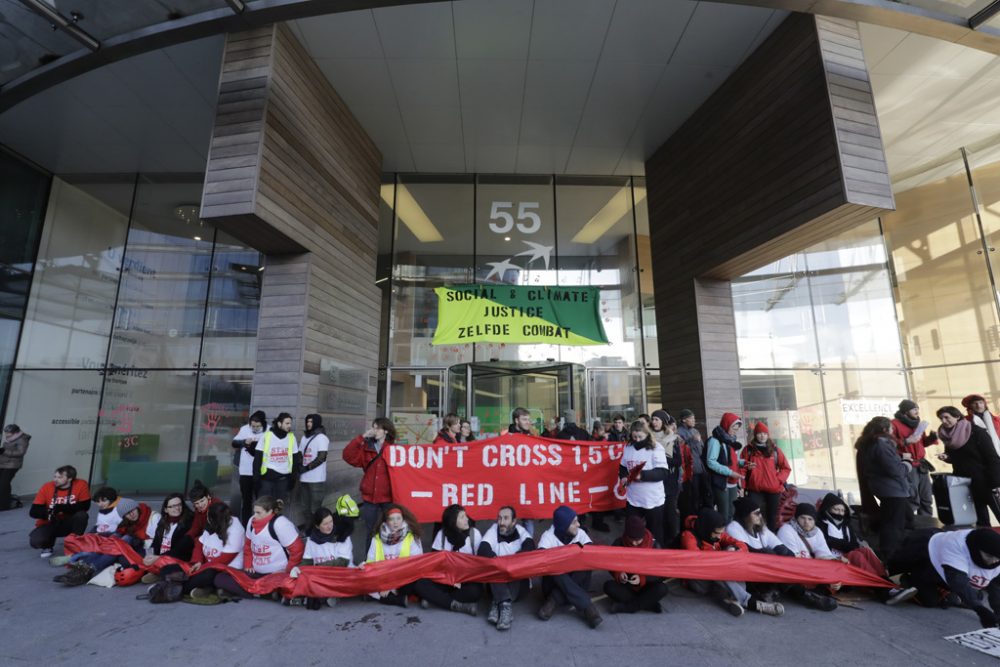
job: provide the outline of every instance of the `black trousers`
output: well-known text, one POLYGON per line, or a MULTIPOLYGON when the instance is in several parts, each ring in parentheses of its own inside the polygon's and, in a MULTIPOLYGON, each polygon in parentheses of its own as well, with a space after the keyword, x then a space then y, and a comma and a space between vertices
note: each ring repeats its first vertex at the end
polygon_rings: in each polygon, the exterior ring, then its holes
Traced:
POLYGON ((54 521, 44 525, 36 527, 29 535, 29 542, 32 549, 51 549, 54 545, 57 538, 66 536, 70 534, 83 535, 86 530, 88 519, 88 513, 80 511, 65 519, 54 521))
POLYGON ((583 611, 593 604, 588 591, 592 575, 592 571, 578 571, 560 575, 542 577, 542 592, 545 597, 554 596, 560 604, 570 603, 579 611, 583 611))
POLYGON ((880 525, 880 540, 879 549, 881 558, 884 562, 889 560, 895 551, 902 543, 908 516, 912 521, 912 513, 910 509, 908 498, 887 498, 879 499, 880 505, 879 517, 880 525))
POLYGON ((630 585, 610 580, 606 581, 603 587, 604 592, 611 600, 623 604, 629 613, 644 610, 653 610, 655 606, 667 593, 667 585, 661 580, 656 579, 648 582, 645 586, 637 590, 630 585))
POLYGON ((645 520, 647 528, 661 547, 664 546, 664 518, 666 514, 665 505, 649 509, 637 507, 630 504, 626 504, 625 511, 626 516, 631 516, 635 515, 642 516, 645 520))
POLYGON ((683 483, 683 487, 678 502, 681 519, 685 519, 689 516, 697 516, 703 507, 712 507, 714 503, 711 485, 707 473, 693 474, 691 479, 683 483))
POLYGON ((999 523, 1000 521, 1000 489, 990 489, 984 485, 974 485, 971 491, 977 518, 977 526, 990 526, 990 521, 989 512, 991 511, 999 523))
POLYGON ((780 493, 767 493, 752 491, 748 495, 752 499, 761 507, 767 526, 772 532, 776 532, 778 528, 777 522, 780 505, 780 493))
POLYGON ((0 469, 0 511, 11 510, 12 502, 11 494, 12 486, 12 480, 20 469, 0 469))
POLYGON ((282 500, 285 507, 289 505, 291 486, 291 475, 276 475, 270 479, 260 478, 257 485, 257 492, 256 497, 267 496, 282 500))
POLYGON ((448 609, 452 601, 463 603, 477 602, 483 596, 483 585, 479 583, 463 583, 460 588, 438 583, 425 579, 421 579, 413 582, 412 588, 415 595, 441 608, 448 609))
POLYGON ((239 488, 241 497, 240 506, 240 517, 241 523, 245 526, 253 514, 253 501, 255 500, 254 487, 254 479, 252 475, 241 475, 239 478, 239 488))

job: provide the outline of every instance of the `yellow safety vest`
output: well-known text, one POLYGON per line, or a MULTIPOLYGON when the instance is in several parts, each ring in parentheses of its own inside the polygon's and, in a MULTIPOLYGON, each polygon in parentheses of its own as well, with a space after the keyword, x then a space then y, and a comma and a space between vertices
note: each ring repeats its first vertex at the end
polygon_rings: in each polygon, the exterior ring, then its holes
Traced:
MULTIPOLYGON (((270 452, 271 440, 273 432, 269 431, 265 434, 262 455, 262 463, 260 472, 262 476, 267 473, 270 452)), ((297 452, 294 434, 288 433, 288 440, 287 470, 281 474, 291 474, 293 467, 293 455, 297 452)))
MULTIPOLYGON (((403 540, 399 556, 399 558, 406 558, 410 556, 411 547, 414 538, 412 533, 408 533, 403 540)), ((384 545, 379 535, 374 538, 375 542, 375 556, 373 562, 385 561, 384 545)))

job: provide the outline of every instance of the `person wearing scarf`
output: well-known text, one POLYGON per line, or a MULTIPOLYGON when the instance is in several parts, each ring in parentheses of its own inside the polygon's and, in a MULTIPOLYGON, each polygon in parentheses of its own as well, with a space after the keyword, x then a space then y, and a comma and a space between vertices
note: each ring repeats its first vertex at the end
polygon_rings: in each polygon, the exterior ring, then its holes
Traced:
POLYGON ((257 443, 254 456, 253 473, 258 497, 265 496, 278 499, 287 504, 291 492, 295 488, 302 466, 302 453, 294 435, 291 431, 293 422, 290 414, 282 411, 273 421, 269 432, 264 434, 257 443))
MULTIPOLYGON (((483 595, 483 584, 473 582, 451 585, 441 584, 425 579, 419 579, 413 583, 414 593, 422 600, 424 605, 429 604, 455 612, 477 616, 479 598, 483 595)), ((444 509, 441 521, 441 528, 436 534, 432 543, 432 551, 447 551, 474 555, 482 539, 481 533, 472 524, 465 509, 461 505, 453 504, 444 509)))
POLYGON ((327 460, 330 441, 326 434, 321 415, 313 413, 306 415, 304 424, 305 428, 303 436, 300 440, 299 447, 301 454, 301 472, 299 479, 300 506, 307 517, 312 516, 319 507, 323 498, 327 479, 327 460))
POLYGON ((891 423, 891 433, 896 443, 900 455, 906 453, 910 454, 911 469, 908 476, 911 490, 910 503, 912 511, 918 515, 931 516, 933 512, 933 497, 929 474, 934 468, 926 459, 926 447, 932 446, 938 443, 938 437, 934 432, 928 430, 928 423, 920 420, 919 406, 910 399, 901 401, 891 423))
MULTIPOLYGON (((663 448, 654 440, 655 436, 641 420, 636 420, 630 427, 631 439, 623 451, 622 457, 619 462, 619 485, 623 484, 638 466, 638 476, 625 487, 625 516, 640 516, 658 544, 662 544, 664 537, 664 522, 666 515, 666 480, 669 473, 668 460, 663 448)), ((654 412, 653 423, 658 421, 654 412)), ((676 517, 676 505, 674 505, 674 514, 676 517)))
MULTIPOLYGON (((388 503, 382 511, 377 521, 375 529, 367 554, 366 562, 375 562, 410 557, 422 554, 421 531, 420 525, 410 511, 401 505, 388 503)), ((383 604, 407 607, 409 595, 414 592, 412 583, 396 589, 370 593, 369 595, 383 604)))
POLYGON ((967 409, 967 414, 966 419, 970 421, 975 425, 986 430, 997 453, 1000 454, 1000 416, 994 415, 990 413, 986 400, 982 395, 976 394, 971 394, 962 399, 962 406, 967 409))
MULTIPOLYGON (((476 554, 483 557, 502 557, 532 551, 536 548, 535 541, 527 530, 519 524, 515 508, 511 506, 504 506, 499 509, 496 523, 485 533, 476 554)), ((489 584, 493 600, 487 620, 501 631, 509 630, 513 621, 512 603, 528 593, 531 585, 530 579, 489 584)))
MULTIPOLYGON (((351 537, 354 526, 353 517, 335 513, 325 507, 320 507, 312 515, 312 525, 306 541, 301 566, 353 567, 353 545, 351 537)), ((282 598, 282 602, 294 606, 305 605, 308 609, 317 610, 324 605, 332 607, 337 604, 337 598, 282 598)), ((297 565, 288 574, 293 578, 300 576, 300 569, 297 565)))
POLYGON ((941 423, 938 433, 945 446, 945 452, 938 457, 952 465, 954 475, 969 478, 971 482, 971 493, 977 516, 976 522, 978 527, 990 527, 989 510, 1000 522, 1000 458, 987 431, 970 420, 963 419, 960 411, 955 406, 945 406, 936 411, 941 423))
MULTIPOLYGON (((799 503, 796 508, 794 520, 787 522, 779 529, 777 536, 788 549, 798 558, 813 558, 823 560, 838 560, 847 564, 847 559, 832 553, 826 543, 823 533, 816 525, 818 514, 816 507, 810 503, 799 503)), ((830 591, 837 592, 840 588, 840 583, 827 586, 818 586, 808 592, 806 603, 813 607, 826 611, 834 611, 838 606, 830 591)))
MULTIPOLYGON (((151 514, 145 531, 148 537, 145 544, 146 552, 144 564, 151 567, 161 556, 170 556, 182 561, 190 561, 194 550, 194 540, 187 534, 193 519, 193 511, 187 506, 182 493, 171 493, 163 501, 160 512, 151 514)), ((159 576, 149 573, 142 577, 142 583, 153 583, 159 580, 159 576)))
POLYGON ((266 414, 260 409, 251 414, 248 423, 242 426, 231 444, 233 450, 234 464, 238 469, 240 497, 240 522, 247 523, 252 515, 252 507, 254 496, 254 482, 253 467, 255 448, 258 441, 264 434, 267 422, 266 414))
MULTIPOLYGON (((660 601, 668 592, 667 587, 662 578, 612 570, 610 580, 606 581, 603 587, 605 594, 612 600, 611 613, 635 613, 639 611, 649 611, 660 614, 664 611, 660 601)), ((652 534, 646 527, 644 519, 636 514, 627 517, 622 535, 613 542, 611 546, 641 549, 650 549, 659 548, 652 534)))
MULTIPOLYGON (((603 620, 588 591, 593 573, 588 570, 556 575, 547 575, 542 577, 542 592, 545 599, 537 614, 541 620, 548 621, 559 607, 568 604, 573 605, 592 629, 597 628, 603 620)), ((538 542, 538 549, 556 548, 568 545, 576 545, 583 546, 592 542, 580 523, 577 513, 570 507, 563 505, 554 510, 551 527, 542 534, 538 542)))
POLYGON ((736 440, 736 436, 742 428, 743 422, 736 414, 727 412, 722 415, 719 425, 714 428, 711 436, 706 443, 706 463, 709 470, 716 508, 721 513, 726 525, 733 519, 733 504, 738 495, 739 486, 744 477, 740 470, 740 464, 737 453, 743 445, 736 440))
POLYGON ((752 441, 740 453, 741 465, 746 472, 746 493, 753 498, 761 508, 765 508, 765 519, 771 531, 777 531, 781 496, 791 472, 790 466, 783 452, 770 437, 768 428, 762 421, 754 425, 752 441))
POLYGON ((894 575, 901 574, 904 585, 917 587, 917 601, 924 607, 942 607, 963 606, 975 612, 983 628, 998 627, 1000 619, 1000 534, 991 529, 982 528, 953 531, 943 531, 932 529, 912 532, 887 564, 889 572, 894 575), (990 604, 984 604, 984 596, 990 604))
POLYGON ((657 534, 654 530, 654 537, 664 547, 673 547, 680 530, 678 507, 678 502, 681 490, 681 478, 683 471, 683 461, 682 450, 685 444, 678 434, 676 420, 664 410, 657 410, 652 413, 650 421, 650 429, 653 440, 665 451, 667 467, 666 475, 663 480, 664 496, 662 527, 662 534, 657 534))

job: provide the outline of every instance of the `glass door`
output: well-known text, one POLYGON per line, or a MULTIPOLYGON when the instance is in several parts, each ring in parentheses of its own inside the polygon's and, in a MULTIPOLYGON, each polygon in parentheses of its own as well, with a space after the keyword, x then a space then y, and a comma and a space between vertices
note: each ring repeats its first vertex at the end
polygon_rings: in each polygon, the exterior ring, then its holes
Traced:
POLYGON ((421 368, 423 369, 392 369, 388 374, 388 417, 395 424, 397 432, 397 442, 401 444, 419 444, 432 442, 440 426, 443 386, 443 370, 421 368))

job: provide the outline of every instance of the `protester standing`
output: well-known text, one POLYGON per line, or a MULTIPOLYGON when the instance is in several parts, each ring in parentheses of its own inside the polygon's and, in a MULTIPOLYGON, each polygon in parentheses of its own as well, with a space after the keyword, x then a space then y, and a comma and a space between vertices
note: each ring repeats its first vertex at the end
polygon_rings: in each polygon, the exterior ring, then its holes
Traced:
POLYGON ((231 444, 236 459, 234 463, 238 466, 240 501, 240 520, 244 523, 248 521, 252 513, 252 504, 255 496, 254 489, 254 476, 253 467, 256 444, 263 436, 267 423, 266 414, 260 410, 256 410, 250 417, 248 423, 242 426, 231 444))
POLYGON ((875 417, 865 427, 855 446, 858 453, 859 471, 863 477, 866 486, 879 502, 880 543, 879 548, 883 561, 888 560, 901 543, 908 515, 912 516, 909 506, 910 490, 908 473, 911 469, 909 452, 900 455, 891 434, 891 424, 889 418, 875 417))
POLYGON ((31 436, 23 432, 17 424, 7 424, 3 430, 3 438, 0 444, 0 512, 21 507, 22 504, 20 500, 12 496, 12 481, 17 473, 22 468, 24 459, 30 443, 31 436))
POLYGON ((323 499, 325 486, 327 478, 327 461, 329 445, 329 439, 326 434, 321 415, 313 413, 306 416, 305 421, 305 430, 300 446, 302 454, 302 471, 299 477, 301 503, 303 512, 310 517, 315 513, 323 499))
POLYGON ((292 417, 288 412, 281 412, 272 423, 271 427, 260 440, 255 450, 253 471, 257 496, 267 496, 287 503, 291 492, 295 485, 302 466, 302 456, 292 429, 292 417))
POLYGON ((380 514, 384 512, 392 501, 392 492, 387 463, 384 455, 385 447, 392 444, 396 438, 396 430, 391 421, 381 416, 373 420, 371 428, 364 433, 356 437, 343 449, 342 456, 345 462, 364 471, 360 486, 360 492, 363 503, 360 510, 368 535, 372 534, 380 514))
POLYGON ((919 406, 912 400, 906 399, 901 401, 892 421, 892 435, 896 442, 900 454, 909 453, 911 469, 908 474, 911 491, 910 502, 912 512, 919 515, 931 516, 933 512, 933 498, 929 473, 933 471, 933 467, 926 459, 926 448, 938 443, 937 435, 929 429, 928 423, 920 420, 919 406))
POLYGON ((945 452, 938 457, 951 464, 955 475, 971 479, 971 493, 977 516, 976 522, 978 527, 990 527, 989 510, 1000 523, 1000 459, 986 430, 970 421, 962 418, 961 412, 953 406, 947 406, 939 409, 936 416, 942 421, 938 433, 945 446, 945 452))
POLYGON ((733 413, 723 413, 720 424, 713 429, 712 435, 706 443, 706 462, 710 475, 716 507, 727 524, 732 520, 734 503, 738 495, 740 483, 744 477, 740 470, 738 453, 742 445, 735 439, 743 424, 741 419, 733 413))
POLYGON ((663 448, 655 442, 651 433, 642 421, 637 420, 630 426, 631 440, 624 449, 619 464, 619 488, 624 487, 626 504, 625 510, 626 516, 638 516, 644 518, 644 531, 647 526, 657 543, 662 545, 665 501, 665 487, 664 482, 669 472, 667 458, 663 448))
POLYGON ((745 487, 747 492, 764 510, 768 527, 772 531, 777 531, 781 494, 790 475, 791 469, 786 457, 770 436, 767 426, 762 421, 754 425, 752 441, 740 453, 741 465, 746 471, 745 487))

